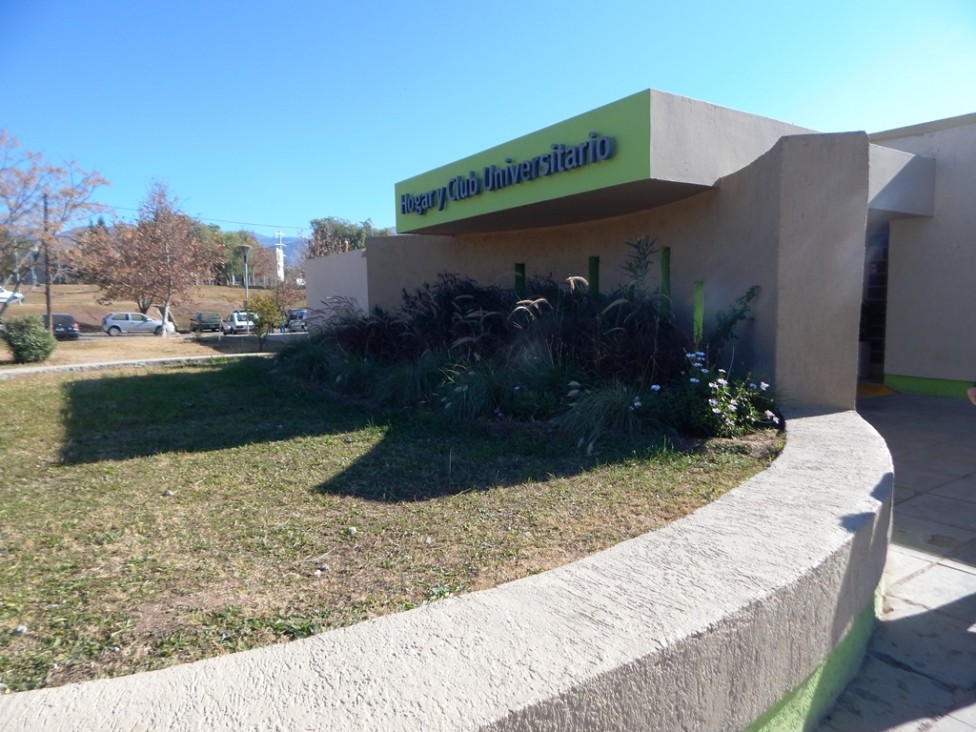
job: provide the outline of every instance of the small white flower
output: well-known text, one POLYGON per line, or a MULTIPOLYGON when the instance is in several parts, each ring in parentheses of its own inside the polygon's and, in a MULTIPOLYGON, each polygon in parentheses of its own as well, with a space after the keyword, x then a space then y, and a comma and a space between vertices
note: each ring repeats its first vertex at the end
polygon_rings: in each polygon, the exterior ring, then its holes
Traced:
POLYGON ((710 406, 715 407, 719 404, 717 400, 713 398, 708 400, 710 406))
POLYGON ((653 384, 655 385, 651 385, 650 389, 655 392, 656 392, 661 390, 661 386, 657 384, 653 384))
POLYGON ((724 374, 727 373, 726 370, 722 369, 717 369, 718 373, 724 374))
POLYGON ((749 388, 752 389, 756 389, 757 387, 757 386, 754 382, 750 382, 749 384, 749 388))
POLYGON ((723 378, 720 378, 715 382, 719 385, 724 387, 728 384, 727 380, 723 378))
POLYGON ((700 369, 701 373, 705 374, 709 373, 709 370, 706 368, 702 368, 700 369))
POLYGON ((689 382, 695 384, 700 383, 698 378, 692 377, 690 379, 689 377, 689 382))
POLYGON ((764 391, 768 389, 770 385, 768 383, 764 382, 760 382, 759 388, 764 391))

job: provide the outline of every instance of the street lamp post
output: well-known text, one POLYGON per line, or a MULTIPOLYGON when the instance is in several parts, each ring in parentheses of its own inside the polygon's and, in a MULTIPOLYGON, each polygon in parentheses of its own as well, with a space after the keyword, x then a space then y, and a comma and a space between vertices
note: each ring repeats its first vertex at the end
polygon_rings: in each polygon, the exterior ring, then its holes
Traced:
POLYGON ((239 247, 242 253, 244 268, 244 280, 245 296, 244 303, 246 322, 246 329, 249 334, 250 328, 249 305, 249 286, 248 281, 249 277, 248 268, 248 256, 251 246, 244 244, 239 247))

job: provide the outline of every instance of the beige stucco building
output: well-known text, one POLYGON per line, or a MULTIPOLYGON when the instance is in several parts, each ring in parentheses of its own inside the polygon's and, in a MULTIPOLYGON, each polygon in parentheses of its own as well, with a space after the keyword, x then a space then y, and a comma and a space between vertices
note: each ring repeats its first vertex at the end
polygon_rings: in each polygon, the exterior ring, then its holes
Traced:
POLYGON ((761 290, 736 344, 736 360, 775 385, 783 404, 796 408, 847 409, 854 406, 858 378, 874 377, 902 390, 958 395, 976 374, 976 340, 972 278, 976 265, 976 212, 967 204, 976 194, 976 114, 873 135, 860 132, 824 134, 651 89, 397 184, 397 236, 369 239, 366 250, 309 261, 306 275, 310 308, 339 295, 371 308, 397 309, 404 288, 409 291, 447 271, 489 284, 513 286, 517 265, 527 276, 586 277, 596 256, 603 291, 623 283, 628 239, 647 234, 670 253, 670 286, 676 323, 690 331, 696 290, 703 292, 706 322, 756 284, 761 290))

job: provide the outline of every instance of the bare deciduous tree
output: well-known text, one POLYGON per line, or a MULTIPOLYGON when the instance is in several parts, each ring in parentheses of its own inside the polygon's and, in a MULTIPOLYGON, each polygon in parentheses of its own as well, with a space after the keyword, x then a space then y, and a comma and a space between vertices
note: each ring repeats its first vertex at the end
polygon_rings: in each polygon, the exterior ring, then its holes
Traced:
MULTIPOLYGON (((109 183, 97 172, 81 170, 73 160, 57 165, 48 162, 41 153, 21 150, 18 140, 0 128, 0 278, 5 282, 13 279, 16 289, 20 284, 23 275, 43 253, 46 275, 47 309, 50 313, 50 289, 52 254, 57 250, 60 258, 58 234, 93 214, 108 209, 92 200, 94 190, 109 183)), ((0 317, 7 306, 0 303, 0 317)))
POLYGON ((221 252, 201 239, 199 222, 179 210, 177 201, 171 197, 165 185, 154 182, 145 201, 140 205, 137 222, 133 225, 119 222, 110 227, 91 227, 82 238, 89 278, 102 290, 98 301, 106 304, 119 300, 133 300, 144 314, 154 305, 163 312, 164 319, 168 320, 170 308, 186 298, 195 284, 208 277, 221 260, 221 252))

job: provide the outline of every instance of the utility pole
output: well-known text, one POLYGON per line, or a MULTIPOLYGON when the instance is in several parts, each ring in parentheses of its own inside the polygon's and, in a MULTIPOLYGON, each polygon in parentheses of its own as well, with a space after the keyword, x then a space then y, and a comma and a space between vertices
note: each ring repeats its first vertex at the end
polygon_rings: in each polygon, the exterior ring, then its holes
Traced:
POLYGON ((250 316, 249 289, 248 254, 252 246, 245 244, 239 246, 240 251, 242 252, 244 269, 244 287, 245 293, 244 304, 246 320, 246 330, 249 335, 250 329, 250 316))
POLYGON ((51 295, 51 285, 49 247, 48 218, 48 193, 43 193, 43 226, 42 233, 44 257, 45 287, 45 301, 48 331, 53 335, 53 325, 51 295))

